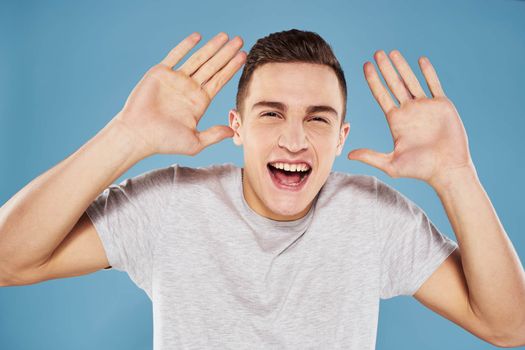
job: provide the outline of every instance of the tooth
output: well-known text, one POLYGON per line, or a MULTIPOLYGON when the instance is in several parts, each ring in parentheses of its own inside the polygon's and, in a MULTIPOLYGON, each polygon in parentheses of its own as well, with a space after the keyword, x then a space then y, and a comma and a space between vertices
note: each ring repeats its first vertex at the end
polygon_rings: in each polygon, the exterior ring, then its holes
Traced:
POLYGON ((304 172, 306 172, 310 170, 310 166, 305 163, 296 164, 292 164, 279 162, 273 162, 275 163, 270 163, 270 165, 278 169, 289 171, 304 172))

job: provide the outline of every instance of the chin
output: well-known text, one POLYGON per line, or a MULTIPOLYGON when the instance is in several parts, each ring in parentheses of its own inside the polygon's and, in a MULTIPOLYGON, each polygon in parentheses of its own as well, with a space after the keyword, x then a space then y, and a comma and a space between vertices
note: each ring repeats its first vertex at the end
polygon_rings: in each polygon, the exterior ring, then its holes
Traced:
POLYGON ((299 205, 296 200, 295 202, 291 203, 280 202, 268 207, 274 214, 282 216, 293 216, 297 215, 302 212, 306 208, 307 204, 303 205, 299 205))

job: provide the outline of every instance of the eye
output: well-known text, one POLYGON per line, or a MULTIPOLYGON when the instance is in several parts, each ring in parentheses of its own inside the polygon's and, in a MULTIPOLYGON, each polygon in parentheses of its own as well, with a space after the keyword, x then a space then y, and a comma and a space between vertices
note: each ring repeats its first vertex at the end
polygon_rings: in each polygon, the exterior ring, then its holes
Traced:
POLYGON ((266 112, 261 115, 266 116, 274 117, 279 115, 278 114, 274 112, 266 112))
POLYGON ((325 118, 319 117, 312 117, 311 120, 319 121, 321 122, 328 123, 328 122, 325 118))

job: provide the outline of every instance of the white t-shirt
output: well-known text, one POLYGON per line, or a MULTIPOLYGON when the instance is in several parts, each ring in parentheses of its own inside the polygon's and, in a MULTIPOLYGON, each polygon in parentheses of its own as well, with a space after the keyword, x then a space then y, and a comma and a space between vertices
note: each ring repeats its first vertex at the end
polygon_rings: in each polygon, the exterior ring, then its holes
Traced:
POLYGON ((351 349, 362 350, 375 348, 380 298, 385 299, 400 295, 413 295, 423 283, 459 245, 439 232, 422 210, 400 193, 373 176, 348 174, 332 171, 307 215, 297 221, 279 222, 260 216, 248 206, 242 193, 241 168, 231 164, 214 165, 204 168, 191 168, 174 164, 165 168, 152 170, 106 188, 86 210, 98 231, 111 266, 126 273, 153 300, 154 350, 183 349, 351 349))

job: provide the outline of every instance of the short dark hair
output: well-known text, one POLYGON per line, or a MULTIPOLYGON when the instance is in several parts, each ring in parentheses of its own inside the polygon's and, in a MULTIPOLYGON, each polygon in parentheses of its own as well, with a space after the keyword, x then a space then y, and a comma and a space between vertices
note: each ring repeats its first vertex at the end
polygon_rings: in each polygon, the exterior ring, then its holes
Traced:
POLYGON ((302 62, 307 63, 322 64, 331 67, 335 73, 339 82, 343 98, 343 109, 341 119, 341 126, 345 120, 346 110, 347 88, 343 70, 334 54, 330 45, 318 34, 314 32, 295 29, 272 33, 265 37, 258 39, 249 52, 238 85, 238 89, 236 99, 236 107, 240 114, 244 101, 247 95, 249 83, 252 75, 256 68, 270 62, 283 63, 302 62))

